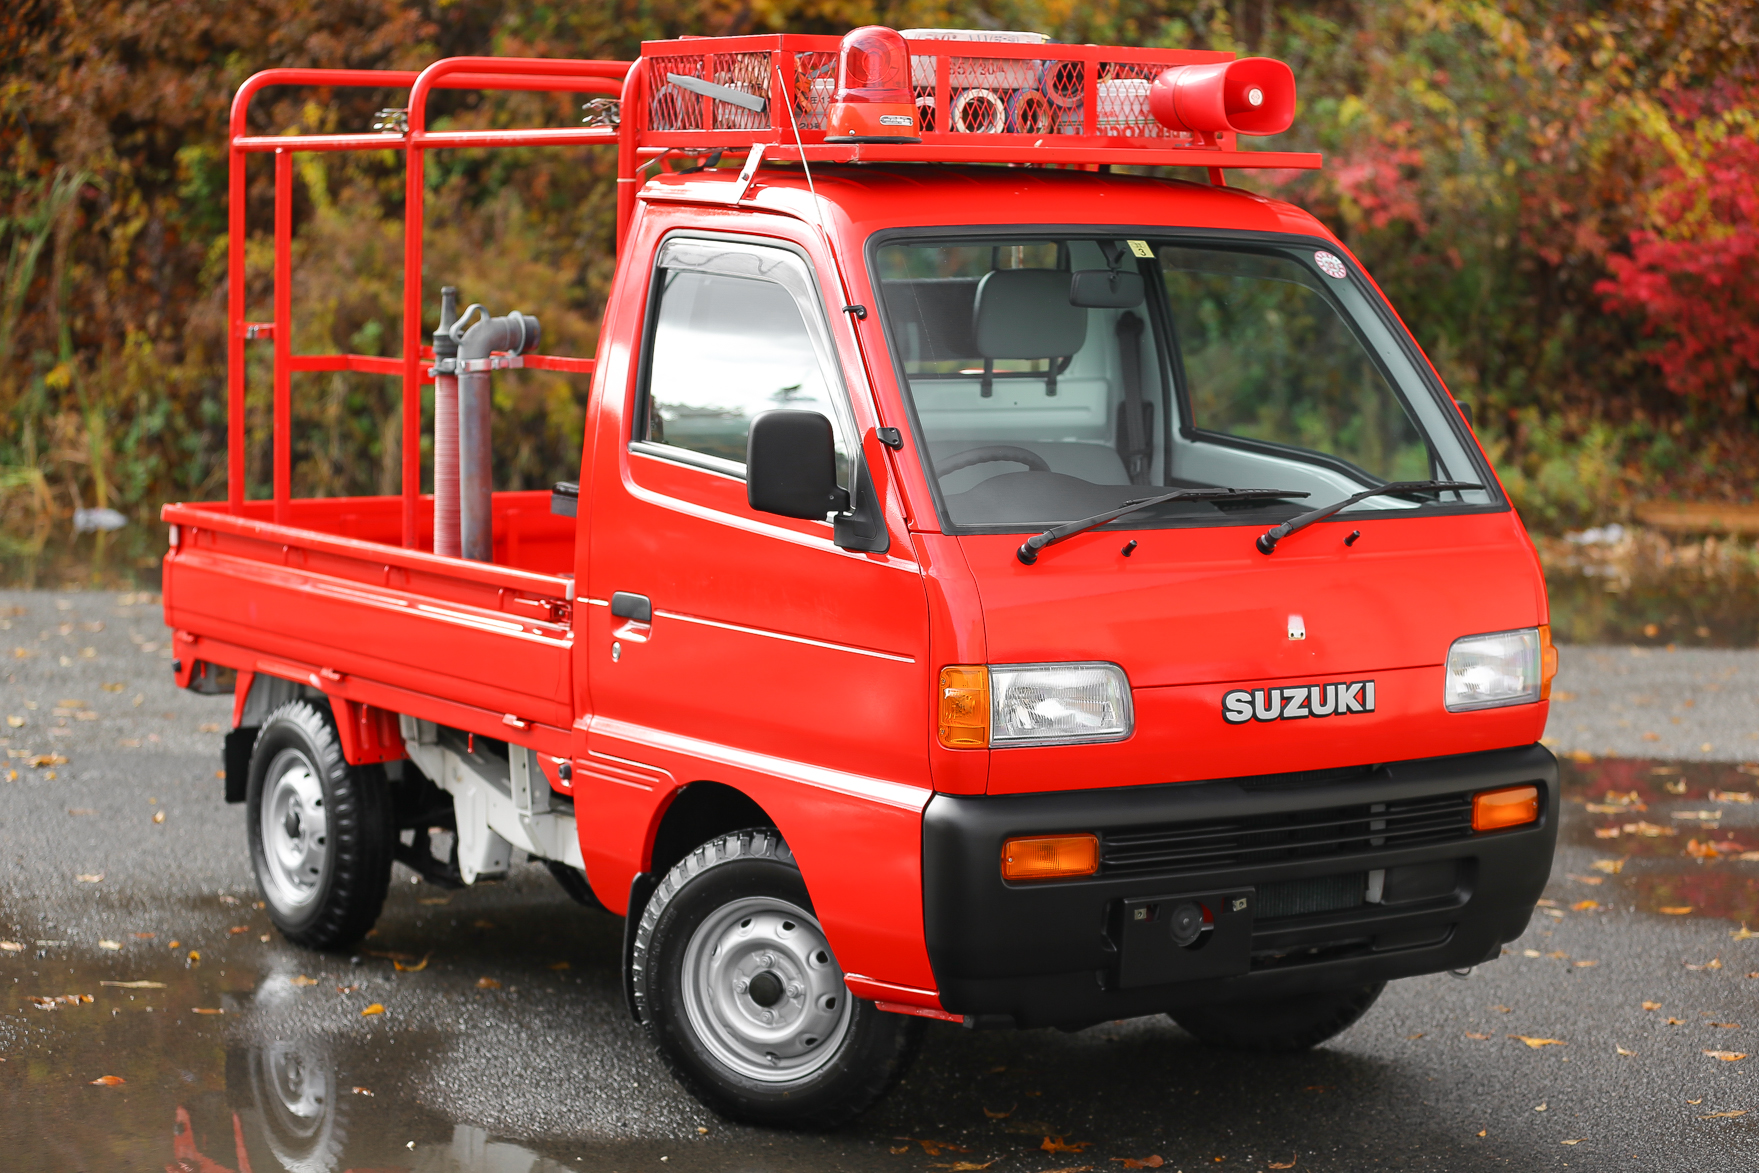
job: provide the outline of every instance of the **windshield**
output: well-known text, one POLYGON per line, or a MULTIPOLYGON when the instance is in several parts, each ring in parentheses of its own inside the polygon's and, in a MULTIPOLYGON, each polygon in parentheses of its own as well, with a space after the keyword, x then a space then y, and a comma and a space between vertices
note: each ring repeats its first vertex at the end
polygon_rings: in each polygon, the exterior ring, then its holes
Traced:
MULTIPOLYGON (((946 522, 957 528, 1014 532, 1091 516, 1172 488, 1279 489, 1307 499, 1169 503, 1114 523, 1131 527, 1273 521, 1394 480, 1490 481, 1449 420, 1451 409, 1421 376, 1343 260, 1317 246, 1215 245, 1142 237, 1070 237, 905 241, 880 245, 876 261, 888 330, 946 522)), ((1351 513, 1497 503, 1488 490, 1375 497, 1351 507, 1351 513)))

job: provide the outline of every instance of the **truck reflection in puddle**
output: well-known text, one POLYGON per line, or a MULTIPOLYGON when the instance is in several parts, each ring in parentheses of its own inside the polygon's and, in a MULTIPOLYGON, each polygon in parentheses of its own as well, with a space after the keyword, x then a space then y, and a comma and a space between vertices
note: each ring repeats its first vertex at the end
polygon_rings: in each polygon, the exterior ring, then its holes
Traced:
POLYGON ((227 1098, 232 1109, 229 1118, 211 1118, 177 1107, 172 1132, 172 1161, 166 1173, 399 1173, 564 1173, 566 1166, 469 1125, 451 1125, 449 1141, 398 1141, 412 1131, 433 1135, 436 1122, 390 1122, 377 1112, 369 1127, 357 1109, 371 1090, 348 1083, 325 1041, 307 1040, 230 1049, 226 1061, 227 1098))
POLYGON ((1583 892, 1604 907, 1632 903, 1638 910, 1668 915, 1718 917, 1759 929, 1759 765, 1747 763, 1672 762, 1580 756, 1562 761, 1564 842, 1599 853, 1586 872, 1569 874, 1571 892, 1583 892))

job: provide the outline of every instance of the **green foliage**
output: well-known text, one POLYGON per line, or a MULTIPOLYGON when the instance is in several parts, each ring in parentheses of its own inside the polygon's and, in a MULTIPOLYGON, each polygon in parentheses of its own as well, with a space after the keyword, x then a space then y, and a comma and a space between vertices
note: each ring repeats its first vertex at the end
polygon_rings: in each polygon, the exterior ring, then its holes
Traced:
MULTIPOLYGON (((1398 0, 1382 4, 1303 0, 1248 5, 1202 0, 1175 10, 1141 0, 980 0, 955 8, 938 0, 623 0, 608 5, 512 6, 469 0, 102 0, 83 5, 19 0, 0 24, 0 531, 29 536, 78 506, 105 503, 146 521, 166 499, 215 497, 225 489, 225 130, 232 91, 251 72, 273 66, 417 67, 445 54, 630 57, 642 39, 687 33, 838 32, 859 23, 1036 28, 1063 40, 1221 48, 1283 57, 1295 67, 1303 98, 1294 130, 1268 146, 1324 149, 1324 172, 1232 178, 1315 209, 1374 272, 1459 397, 1475 402, 1480 429, 1533 526, 1571 526, 1619 512, 1633 494, 1749 496, 1759 462, 1759 395, 1703 418, 1664 385, 1639 315, 1608 312, 1593 288, 1634 232, 1650 227, 1657 191, 1700 164, 1679 97, 1753 84, 1759 64, 1755 9, 1726 0, 1398 0)), ((428 168, 427 282, 459 284, 467 300, 542 314, 548 350, 589 355, 610 276, 613 196, 608 152, 435 152, 428 168)), ((401 166, 385 154, 301 157, 295 190, 297 351, 400 353, 401 166)), ((388 492, 397 488, 399 386, 383 376, 296 375, 296 493, 388 492)), ((497 483, 530 486, 572 474, 580 458, 583 382, 530 373, 498 382, 497 483)), ((286 90, 259 97, 251 125, 256 132, 363 130, 395 94, 286 90)), ((439 93, 429 109, 432 126, 576 122, 577 105, 558 96, 439 93)), ((248 184, 250 316, 268 318, 270 169, 253 163, 248 184)), ((248 476, 253 495, 268 491, 267 374, 260 345, 251 359, 248 476)))

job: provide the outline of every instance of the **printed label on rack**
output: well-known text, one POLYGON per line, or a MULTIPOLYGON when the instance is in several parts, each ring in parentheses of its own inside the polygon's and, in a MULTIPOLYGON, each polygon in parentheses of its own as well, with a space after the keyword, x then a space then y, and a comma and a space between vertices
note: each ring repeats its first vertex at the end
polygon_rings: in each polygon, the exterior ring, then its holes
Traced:
POLYGON ((1128 240, 1128 246, 1135 257, 1146 259, 1153 259, 1155 255, 1153 249, 1146 241, 1138 240, 1128 240))

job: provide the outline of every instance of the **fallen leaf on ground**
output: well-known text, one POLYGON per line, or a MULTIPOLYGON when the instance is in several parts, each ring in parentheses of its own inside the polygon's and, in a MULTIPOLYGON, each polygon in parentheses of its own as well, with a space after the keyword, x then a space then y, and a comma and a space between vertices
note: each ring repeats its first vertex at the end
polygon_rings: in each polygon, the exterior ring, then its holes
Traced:
POLYGON ((1544 1112, 1548 1110, 1548 1103, 1543 1102, 1534 1106, 1534 1111, 1539 1112, 1544 1112))
POLYGON ((1164 1159, 1157 1154, 1142 1159, 1130 1158, 1110 1158, 1112 1162, 1122 1164, 1125 1169, 1161 1168, 1165 1163, 1164 1159))
POLYGON ((1697 964, 1685 963, 1685 968, 1691 971, 1710 971, 1719 970, 1723 967, 1719 957, 1709 962, 1701 964, 1697 964))
POLYGON ((1075 1166, 1059 1167, 1055 1169, 1043 1171, 1045 1173, 1091 1173, 1094 1167, 1090 1165, 1083 1165, 1081 1166, 1075 1166))
POLYGON ((1759 939, 1759 934, 1748 929, 1744 921, 1743 921, 1740 928, 1730 933, 1731 938, 1735 940, 1759 939))
POLYGON ((1092 1142, 1081 1142, 1069 1143, 1064 1136, 1051 1137, 1046 1135, 1040 1147, 1045 1152, 1071 1152, 1080 1153, 1087 1147, 1091 1146, 1092 1142))
POLYGON ((374 1093, 368 1088, 361 1086, 353 1086, 351 1090, 353 1094, 362 1095, 372 1097, 374 1093))
POLYGON ((1537 958, 1542 956, 1540 951, 1532 949, 1526 949, 1522 951, 1524 956, 1530 958, 1537 958))
POLYGON ((296 987, 307 987, 319 984, 318 980, 302 974, 291 979, 291 984, 296 987))
POLYGON ((906 1142, 906 1149, 910 1143, 919 1144, 927 1156, 938 1157, 944 1152, 967 1153, 971 1151, 968 1147, 962 1146, 954 1143, 905 1136, 893 1138, 906 1142))
POLYGON ((41 768, 68 763, 67 757, 57 753, 35 755, 27 759, 28 764, 36 768, 41 768))
POLYGON ((1409 1040, 1414 1040, 1423 1038, 1425 1033, 1419 1032, 1405 1036, 1409 1040))
POLYGON ((1572 1146, 1584 1143, 1586 1138, 1579 1138, 1575 1139, 1566 1139, 1559 1142, 1563 1145, 1568 1146, 1572 1146))
POLYGON ((20 728, 24 726, 25 722, 25 718, 14 715, 8 715, 7 720, 8 726, 12 728, 20 728))
POLYGON ((1706 1120, 1722 1118, 1734 1118, 1746 1115, 1748 1110, 1731 1110, 1727 1111, 1719 1112, 1699 1116, 1698 1119, 1702 1120, 1706 1120))
POLYGON ((1618 826, 1612 826, 1603 828, 1594 828, 1595 838, 1604 839, 1618 838, 1622 832, 1618 826))
POLYGON ((105 873, 97 873, 93 874, 80 874, 75 877, 80 882, 94 884, 99 883, 104 879, 105 873))
POLYGON ((1554 908, 1558 907, 1557 902, 1546 898, 1542 898, 1535 901, 1539 907, 1554 908))
POLYGON ((1668 1017, 1665 1021, 1665 1025, 1686 1025, 1686 1020, 1675 1017, 1668 1017))
POLYGON ((1741 1029, 1741 1024, 1737 1023, 1711 1022, 1706 1025, 1716 1028, 1729 1029, 1741 1029))
POLYGON ((1595 967, 1599 964, 1598 960, 1578 960, 1573 963, 1574 967, 1581 968, 1595 967))
POLYGON ((1564 1041, 1550 1038, 1511 1034, 1506 1037, 1520 1040, 1529 1047, 1535 1049, 1550 1045, 1567 1045, 1564 1041))
POLYGON ((400 960, 393 959, 394 969, 400 972, 420 972, 427 967, 431 952, 416 963, 406 965, 400 960))
POLYGON ((1625 1056, 1635 1056, 1636 1052, 1615 1045, 1615 1050, 1618 1055, 1625 1056))
POLYGON ((150 932, 137 932, 132 935, 137 939, 146 940, 150 940, 155 938, 157 934, 150 932))
POLYGON ((1464 1036, 1479 1041, 1487 1040, 1493 1037, 1491 1034, 1467 1031, 1464 1036))
POLYGON ((1711 790, 1708 795, 1709 802, 1727 802, 1745 804, 1751 804, 1754 800, 1753 792, 1741 791, 1731 791, 1711 790))
POLYGON ((362 1009, 360 1013, 361 1016, 371 1016, 383 1014, 386 1008, 380 1003, 375 1002, 362 1009))
POLYGON ((125 690, 126 684, 122 682, 105 682, 100 684, 102 691, 113 693, 118 693, 125 690))
POLYGON ((229 928, 228 935, 240 935, 250 932, 250 927, 246 925, 240 925, 229 928))
POLYGON ((1666 915, 1688 915, 1693 911, 1695 906, 1665 906, 1658 909, 1659 912, 1666 915))
POLYGON ((480 929, 492 929, 496 927, 492 922, 485 919, 478 919, 473 922, 473 927, 480 929))
POLYGON ((10 941, 0 941, 0 951, 11 952, 21 952, 25 950, 26 946, 22 943, 10 941))
POLYGON ((155 824, 164 824, 166 817, 165 812, 161 810, 154 813, 151 820, 155 824))
POLYGON ((1647 1011, 1653 1011, 1661 1008, 1662 1003, 1654 1001, 1645 1001, 1641 1003, 1643 1009, 1647 1011))
POLYGON ((501 984, 498 980, 488 977, 480 977, 476 984, 478 989, 497 989, 501 988, 501 984))
POLYGON ((1722 816, 1722 811, 1704 810, 1680 811, 1671 812, 1670 818, 1682 820, 1701 821, 1718 821, 1722 816))
POLYGON ((198 732, 205 733, 214 733, 221 732, 222 728, 219 724, 213 723, 204 723, 198 726, 198 732))
POLYGON ((930 1163, 931 1168, 942 1168, 954 1171, 954 1173, 971 1173, 989 1168, 996 1163, 993 1159, 989 1162, 981 1163, 960 1160, 948 1163, 930 1163))
POLYGON ((1625 861, 1622 857, 1615 859, 1604 859, 1596 860, 1590 865, 1593 869, 1611 874, 1621 874, 1625 861))
POLYGON ((1652 824, 1642 820, 1636 823, 1627 823, 1622 826, 1623 834, 1647 837, 1670 837, 1678 834, 1674 827, 1652 824))
POLYGON ((1571 873, 1568 878, 1576 882, 1592 886, 1598 886, 1604 883, 1604 877, 1600 876, 1584 876, 1571 873))
POLYGON ((431 898, 423 898, 418 901, 419 904, 429 906, 446 905, 450 903, 450 898, 446 897, 433 897, 431 898))
POLYGON ((1006 1110, 993 1110, 986 1108, 983 1109, 985 1116, 991 1119, 1003 1119, 1009 1117, 1016 1110, 1018 1105, 1017 1104, 1006 1110))
POLYGON ((1268 1163, 1269 1168, 1278 1170, 1291 1169, 1296 1166, 1297 1157, 1292 1154, 1290 1162, 1285 1164, 1273 1162, 1268 1163))
POLYGON ((1723 1061, 1731 1062, 1742 1060, 1747 1057, 1747 1053, 1718 1050, 1704 1050, 1702 1054, 1723 1061))
POLYGON ((1511 1008, 1504 1005, 1496 1005, 1491 1008, 1498 1012, 1507 1014, 1512 1012, 1511 1008))
POLYGON ((1570 907, 1575 911, 1592 911, 1600 909, 1601 905, 1598 901, 1590 899, 1585 899, 1575 903, 1570 907))
POLYGON ((561 971, 571 969, 570 963, 566 961, 558 961, 549 965, 548 968, 553 971, 561 971))
POLYGON ((358 984, 352 984, 345 986, 340 985, 335 987, 338 994, 345 994, 355 992, 359 990, 358 984))
POLYGON ((223 1015, 225 1012, 223 1008, 203 1008, 197 1007, 192 1009, 194 1013, 205 1015, 223 1015))
POLYGON ((127 982, 115 981, 99 981, 100 986, 128 989, 162 989, 167 988, 166 983, 145 980, 127 982))
POLYGON ((100 948, 113 951, 120 950, 122 946, 121 942, 105 939, 98 943, 100 948))
POLYGON ((1569 956, 1566 952, 1559 950, 1547 953, 1546 956, 1551 959, 1568 960, 1569 956))
POLYGON ((115 1086, 124 1084, 127 1081, 122 1077, 111 1075, 105 1075, 88 1082, 93 1086, 115 1086))

